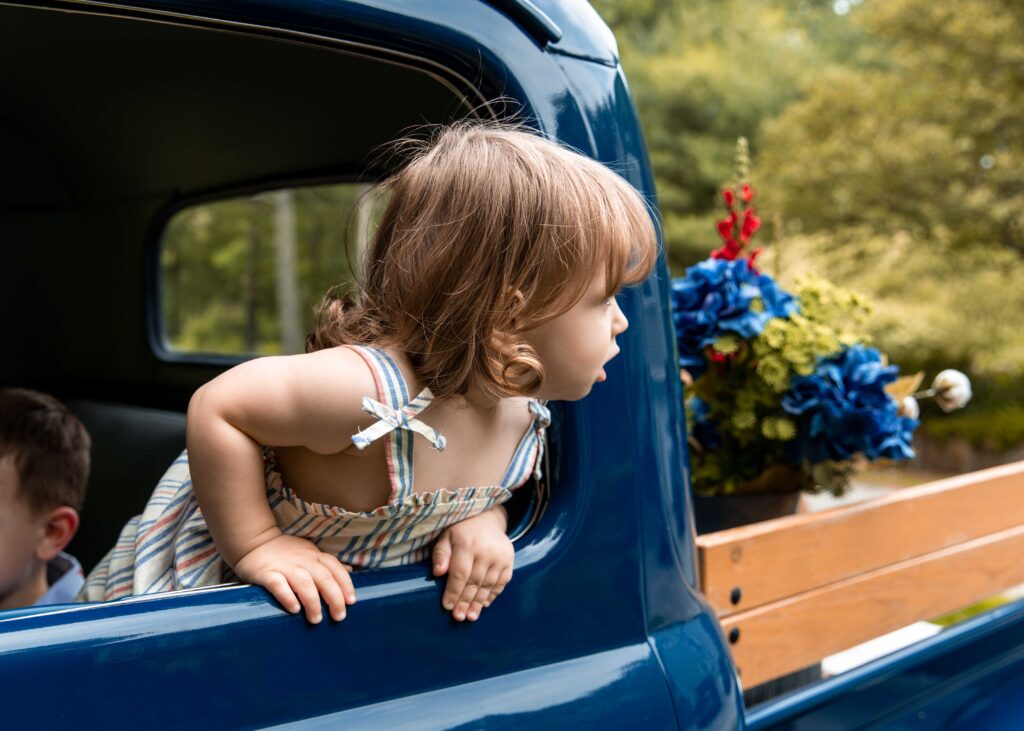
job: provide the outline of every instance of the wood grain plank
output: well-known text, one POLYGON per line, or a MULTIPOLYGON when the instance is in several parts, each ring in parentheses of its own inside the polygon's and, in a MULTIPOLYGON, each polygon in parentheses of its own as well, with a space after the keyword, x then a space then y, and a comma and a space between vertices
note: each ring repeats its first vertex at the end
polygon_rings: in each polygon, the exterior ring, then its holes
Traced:
POLYGON ((917 621, 933 618, 1024 582, 1024 525, 908 560, 728 617, 721 622, 724 633, 738 638, 730 647, 745 688, 800 669, 828 656, 917 621))
POLYGON ((1024 461, 904 489, 891 495, 814 514, 796 515, 697 537, 702 590, 720 618, 921 555, 952 546, 1024 523, 1024 461), (732 602, 734 593, 739 595, 739 602, 732 602))

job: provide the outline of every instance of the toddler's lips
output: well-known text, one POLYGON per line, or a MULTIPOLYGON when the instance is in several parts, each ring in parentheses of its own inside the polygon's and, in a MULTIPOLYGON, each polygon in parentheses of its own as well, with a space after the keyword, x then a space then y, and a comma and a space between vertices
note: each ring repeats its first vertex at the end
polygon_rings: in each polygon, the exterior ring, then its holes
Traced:
POLYGON ((606 380, 606 374, 605 369, 601 368, 598 375, 596 379, 597 382, 602 382, 606 380))

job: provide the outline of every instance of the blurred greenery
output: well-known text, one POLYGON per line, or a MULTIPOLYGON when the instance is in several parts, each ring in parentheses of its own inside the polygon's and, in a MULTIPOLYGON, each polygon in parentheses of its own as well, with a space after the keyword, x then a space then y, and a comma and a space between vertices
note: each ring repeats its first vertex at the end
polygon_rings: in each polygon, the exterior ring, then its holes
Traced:
POLYGON ((294 336, 286 337, 284 321, 290 317, 302 336, 311 328, 313 309, 330 287, 351 285, 353 277, 346 243, 356 223, 352 208, 365 187, 357 184, 338 184, 288 190, 285 198, 269 193, 217 201, 185 209, 173 217, 166 230, 161 253, 165 337, 171 350, 227 354, 299 352, 301 345, 294 336), (292 229, 286 239, 294 248, 295 267, 291 281, 281 281, 279 238, 281 223, 276 217, 283 205, 292 208, 292 229), (281 302, 283 287, 298 301, 294 312, 288 313, 281 302))
POLYGON ((946 628, 967 620, 1013 601, 1013 597, 1006 595, 998 595, 943 616, 928 621, 946 628))
POLYGON ((940 439, 958 435, 985 449, 1004 450, 1024 441, 1024 198, 1024 124, 1020 123, 1024 100, 1024 4, 1011 0, 595 0, 594 4, 617 33, 622 60, 637 100, 654 165, 670 261, 676 275, 719 245, 712 223, 723 214, 717 192, 732 174, 732 150, 739 135, 750 139, 759 212, 766 224, 759 241, 769 245, 762 264, 788 286, 809 270, 868 295, 876 305, 869 326, 876 342, 906 373, 925 369, 928 379, 948 366, 966 371, 975 383, 975 399, 965 410, 947 416, 924 403, 924 432, 940 439))

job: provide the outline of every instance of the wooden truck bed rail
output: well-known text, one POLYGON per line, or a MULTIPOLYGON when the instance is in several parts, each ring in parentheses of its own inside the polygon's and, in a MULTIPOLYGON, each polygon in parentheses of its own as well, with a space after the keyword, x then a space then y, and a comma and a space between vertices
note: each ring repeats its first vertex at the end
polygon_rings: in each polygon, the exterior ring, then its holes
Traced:
POLYGON ((814 514, 796 515, 701 536, 697 540, 703 592, 718 615, 746 688, 811 665, 824 657, 912 623, 940 615, 1024 582, 1024 461, 909 488, 883 497, 814 514))

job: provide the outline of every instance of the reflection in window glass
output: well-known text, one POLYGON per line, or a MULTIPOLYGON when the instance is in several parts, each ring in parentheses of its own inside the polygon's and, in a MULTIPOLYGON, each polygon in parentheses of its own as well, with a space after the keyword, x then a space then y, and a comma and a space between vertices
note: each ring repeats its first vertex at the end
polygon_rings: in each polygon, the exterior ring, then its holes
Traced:
POLYGON ((364 184, 348 183, 279 190, 198 205, 179 211, 168 224, 161 249, 162 331, 165 347, 179 353, 250 354, 281 354, 303 352, 306 333, 311 329, 313 308, 331 287, 349 288, 354 280, 352 267, 358 262, 369 235, 378 196, 364 184))

